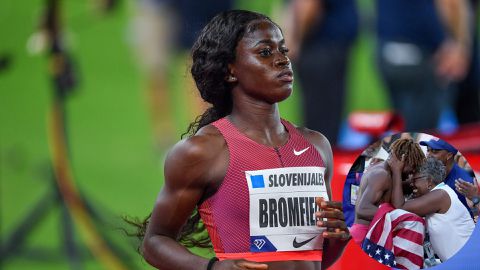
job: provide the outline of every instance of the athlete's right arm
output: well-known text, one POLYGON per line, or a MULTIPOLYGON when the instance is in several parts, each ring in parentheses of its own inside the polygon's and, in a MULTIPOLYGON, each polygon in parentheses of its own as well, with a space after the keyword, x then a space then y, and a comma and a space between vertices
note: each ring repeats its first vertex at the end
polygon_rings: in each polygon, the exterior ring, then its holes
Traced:
POLYGON ((373 220, 373 218, 378 209, 378 204, 381 200, 383 196, 385 191, 388 190, 390 178, 389 174, 384 170, 371 171, 371 172, 367 177, 369 179, 362 179, 362 181, 368 181, 360 197, 355 211, 358 218, 364 220, 369 221, 373 220))
POLYGON ((147 228, 142 247, 143 255, 146 261, 153 266, 159 269, 173 269, 177 270, 182 269, 207 269, 208 260, 195 255, 190 252, 176 241, 177 236, 185 222, 191 214, 207 186, 206 177, 208 177, 208 167, 213 162, 209 156, 210 151, 206 151, 206 147, 209 141, 203 136, 194 136, 176 144, 167 156, 165 163, 165 182, 156 200, 150 221, 147 228))
MULTIPOLYGON (((165 164, 165 183, 158 196, 145 235, 142 246, 143 256, 148 263, 161 270, 190 270, 207 269, 208 259, 195 255, 176 241, 178 235, 185 222, 189 217, 200 200, 221 182, 225 174, 228 162, 228 152, 223 138, 218 136, 215 128, 212 129, 207 127, 204 132, 176 144, 168 155, 165 164)), ((224 261, 215 263, 214 270, 229 269, 266 269, 262 263, 262 268, 255 268, 255 265, 250 265, 241 259, 240 261, 224 261)))

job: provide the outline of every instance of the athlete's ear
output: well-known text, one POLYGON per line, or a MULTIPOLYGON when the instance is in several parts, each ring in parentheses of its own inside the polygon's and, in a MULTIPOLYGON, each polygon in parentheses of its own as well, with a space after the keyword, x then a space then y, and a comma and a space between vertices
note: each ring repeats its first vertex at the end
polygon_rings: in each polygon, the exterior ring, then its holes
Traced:
POLYGON ((228 64, 228 74, 225 78, 226 81, 232 83, 237 81, 237 78, 235 76, 235 69, 233 64, 228 64))
POLYGON ((230 76, 229 74, 226 78, 226 81, 232 83, 237 81, 237 78, 234 76, 230 74, 230 76))

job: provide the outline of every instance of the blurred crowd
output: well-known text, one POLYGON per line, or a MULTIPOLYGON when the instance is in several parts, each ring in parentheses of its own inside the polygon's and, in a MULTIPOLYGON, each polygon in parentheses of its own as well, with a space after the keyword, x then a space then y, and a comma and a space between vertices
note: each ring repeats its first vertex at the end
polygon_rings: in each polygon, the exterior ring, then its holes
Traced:
MULTIPOLYGON (((390 101, 391 111, 403 117, 406 131, 434 131, 452 134, 460 125, 480 122, 480 77, 478 47, 478 0, 379 0, 375 1, 347 0, 290 0, 286 1, 269 1, 271 15, 284 28, 286 38, 301 94, 301 107, 305 126, 323 132, 333 145, 338 145, 341 125, 349 115, 346 109, 347 81, 351 70, 352 50, 362 33, 371 34, 375 40, 373 51, 375 68, 390 101), (369 7, 370 11, 365 11, 365 6, 369 7)), ((195 117, 205 106, 195 97, 193 81, 188 76, 189 50, 201 27, 218 11, 242 7, 242 1, 137 0, 136 5, 136 16, 134 20, 135 42, 139 57, 147 75, 151 108, 156 144, 160 147, 169 145, 176 133, 173 123, 172 92, 167 90, 172 84, 168 74, 172 61, 181 58, 185 82, 181 87, 188 92, 183 99, 185 109, 190 118, 195 117)))

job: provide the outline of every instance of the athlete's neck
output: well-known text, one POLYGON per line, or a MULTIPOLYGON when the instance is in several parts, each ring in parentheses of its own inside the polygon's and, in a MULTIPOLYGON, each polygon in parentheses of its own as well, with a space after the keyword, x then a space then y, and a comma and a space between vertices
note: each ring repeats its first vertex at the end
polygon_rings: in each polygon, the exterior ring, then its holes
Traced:
POLYGON ((250 138, 259 143, 275 147, 284 145, 288 139, 288 132, 281 122, 277 104, 269 105, 271 104, 261 104, 257 102, 252 102, 248 103, 234 104, 232 112, 229 116, 229 120, 243 133, 250 138))

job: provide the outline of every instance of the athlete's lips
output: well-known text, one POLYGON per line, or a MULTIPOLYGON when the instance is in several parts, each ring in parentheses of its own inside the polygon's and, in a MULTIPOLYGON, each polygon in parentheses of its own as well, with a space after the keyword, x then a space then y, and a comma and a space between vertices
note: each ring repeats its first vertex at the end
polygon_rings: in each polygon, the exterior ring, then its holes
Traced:
POLYGON ((282 81, 287 82, 293 82, 294 78, 293 73, 290 69, 287 69, 287 70, 280 72, 278 76, 276 77, 278 78, 282 81))

